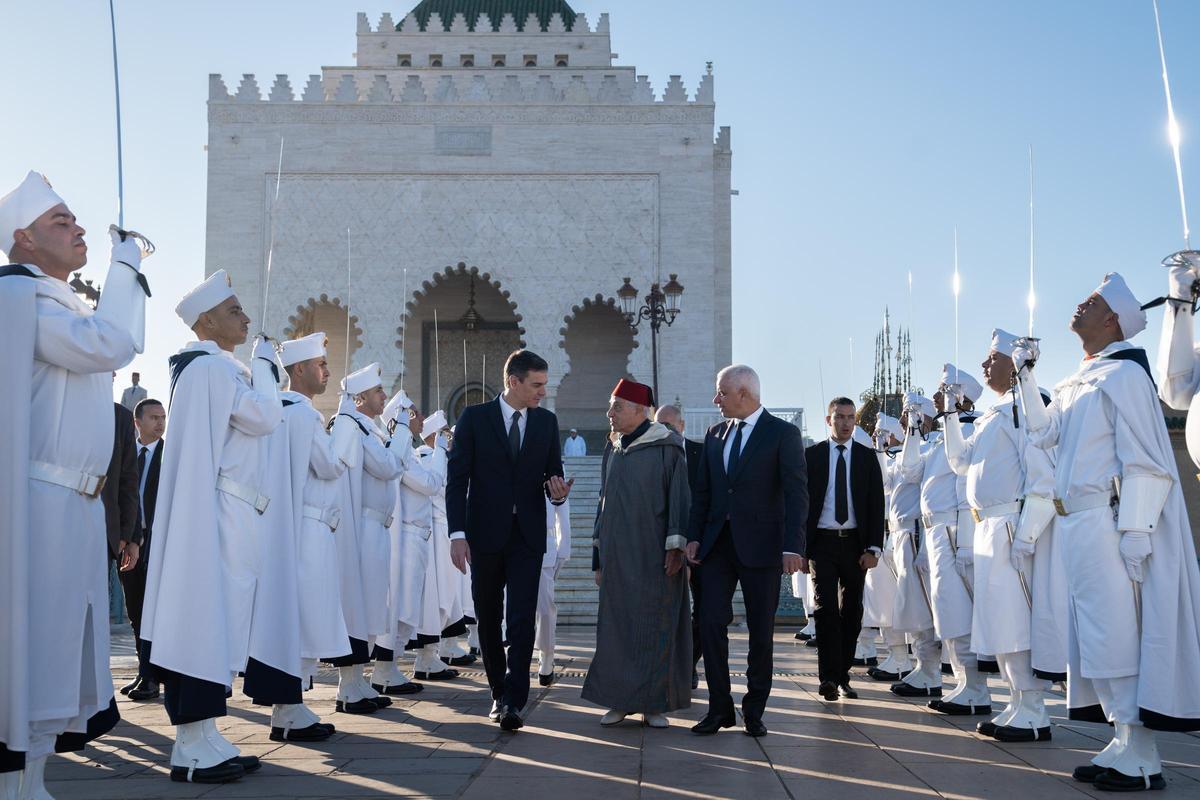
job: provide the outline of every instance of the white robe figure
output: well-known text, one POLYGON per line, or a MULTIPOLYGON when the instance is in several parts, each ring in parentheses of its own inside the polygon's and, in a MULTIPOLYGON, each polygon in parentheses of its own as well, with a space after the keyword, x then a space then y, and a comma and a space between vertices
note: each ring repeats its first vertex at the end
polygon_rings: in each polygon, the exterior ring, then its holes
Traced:
POLYGON ((877 627, 887 650, 885 658, 876 665, 869 665, 868 675, 877 680, 898 680, 912 669, 905 636, 894 629, 894 615, 898 591, 898 575, 893 547, 892 518, 892 497, 893 483, 888 476, 894 454, 877 452, 884 480, 885 508, 887 515, 885 535, 878 567, 867 572, 866 583, 870 590, 864 593, 864 627, 877 627))
POLYGON ((965 438, 958 420, 947 421, 946 456, 955 472, 966 479, 965 497, 978 520, 974 531, 974 596, 971 648, 974 652, 996 654, 1002 675, 1010 690, 1010 704, 983 731, 1003 741, 1047 740, 1050 736, 1050 721, 1044 706, 1044 693, 1051 688, 1050 680, 1035 676, 1031 655, 1034 621, 1048 622, 1052 629, 1040 634, 1052 639, 1058 627, 1050 618, 1056 609, 1065 620, 1065 577, 1060 570, 1052 577, 1057 561, 1052 532, 1046 529, 1048 517, 1039 517, 1033 563, 1017 572, 1012 555, 1012 543, 1018 539, 1023 498, 1034 496, 1030 504, 1047 503, 1053 492, 1053 469, 1048 452, 1025 444, 1026 419, 1019 415, 1014 426, 1012 395, 1007 395, 975 422, 973 437, 965 438), (1034 586, 1034 574, 1044 579, 1041 586, 1034 586), (1034 613, 1035 597, 1039 613, 1034 613))
MULTIPOLYGON (((410 641, 416 640, 417 655, 414 670, 417 679, 446 679, 457 675, 438 657, 438 644, 443 628, 438 589, 437 562, 434 552, 434 498, 444 491, 447 473, 446 450, 440 438, 434 448, 423 445, 415 450, 410 466, 400 482, 399 513, 393 531, 393 541, 398 544, 400 553, 392 568, 393 602, 392 618, 397 621, 395 650, 398 655, 410 641)), ((406 432, 403 445, 408 448, 406 432)))
POLYGON ((546 551, 543 558, 535 622, 535 646, 539 652, 539 675, 548 676, 553 674, 556 637, 557 609, 554 594, 556 579, 564 564, 569 560, 571 552, 571 533, 569 499, 556 506, 547 499, 546 503, 548 524, 547 528, 546 551))
MULTIPOLYGON (((1095 766, 1149 779, 1162 770, 1151 730, 1200 730, 1200 575, 1176 465, 1156 393, 1142 351, 1122 340, 1085 359, 1075 374, 1056 386, 1052 406, 1036 412, 1026 400, 1030 441, 1041 447, 1056 447, 1055 501, 1061 508, 1054 531, 1064 553, 1069 593, 1069 662, 1068 703, 1071 719, 1114 722, 1116 737, 1092 762, 1095 766), (1136 560, 1138 540, 1150 542, 1151 554, 1138 563, 1140 585, 1132 582, 1130 562, 1136 560)), ((1021 371, 1021 395, 1034 398, 1037 388, 1029 369, 1021 371)))
MULTIPOLYGON (((976 654, 970 650, 972 615, 971 586, 965 570, 970 563, 970 544, 959 540, 959 479, 950 468, 942 442, 942 434, 938 432, 928 436, 929 449, 920 449, 911 435, 907 440, 900 461, 901 481, 907 484, 918 483, 921 487, 921 507, 924 535, 921 548, 928 560, 928 588, 932 609, 934 630, 949 658, 959 685, 934 706, 948 705, 950 713, 987 713, 990 709, 990 698, 985 677, 979 673, 976 654)), ((963 436, 970 438, 969 425, 964 425, 963 436)))
MULTIPOLYGON (((892 619, 894 631, 907 634, 917 664, 900 680, 917 689, 925 689, 932 697, 940 694, 942 685, 941 648, 935 634, 929 584, 928 548, 923 546, 920 487, 918 483, 902 481, 900 457, 896 457, 889 462, 884 472, 885 490, 889 498, 889 519, 891 554, 897 577, 897 590, 892 619)), ((921 442, 921 451, 932 449, 933 443, 921 442)), ((891 651, 901 661, 898 649, 893 643, 891 651)))
MULTIPOLYGON (((105 519, 97 485, 108 469, 114 438, 110 372, 129 364, 141 345, 144 296, 132 268, 113 262, 95 313, 63 282, 31 266, 24 267, 32 276, 0 277, 0 316, 5 334, 4 387, 0 400, 7 430, 0 445, 0 618, 0 741, 8 750, 26 752, 25 782, 40 789, 46 756, 53 750, 57 733, 85 731, 88 719, 113 707, 103 732, 117 722, 110 669, 105 519), (96 492, 87 494, 63 485, 65 481, 96 492)), ((0 773, 14 788, 22 773, 0 773)))

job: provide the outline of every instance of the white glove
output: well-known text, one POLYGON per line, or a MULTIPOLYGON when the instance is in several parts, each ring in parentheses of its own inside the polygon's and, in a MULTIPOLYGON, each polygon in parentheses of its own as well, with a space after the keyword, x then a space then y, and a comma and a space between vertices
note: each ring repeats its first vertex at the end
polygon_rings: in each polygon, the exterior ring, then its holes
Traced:
POLYGON ((1149 533, 1134 531, 1129 531, 1122 534, 1119 551, 1125 563, 1130 580, 1140 584, 1144 579, 1144 565, 1146 560, 1152 553, 1149 533))
POLYGON ((973 575, 973 548, 959 547, 956 552, 955 561, 955 568, 959 575, 965 578, 969 576, 973 575))
POLYGON ((1010 559, 1014 569, 1021 573, 1028 573, 1028 567, 1029 561, 1034 555, 1036 547, 1036 542, 1016 538, 1013 542, 1010 551, 1010 559))
POLYGON ((274 364, 277 362, 277 355, 273 339, 260 335, 255 338, 253 349, 252 357, 258 359, 263 359, 274 364))
POLYGON ((1192 268, 1183 266, 1177 266, 1169 268, 1169 282, 1168 297, 1188 302, 1192 302, 1192 287, 1198 276, 1192 268))
POLYGON ((435 442, 435 446, 448 451, 449 447, 449 443, 444 433, 440 432, 436 435, 435 442))
POLYGON ((132 236, 127 236, 123 242, 116 226, 110 226, 109 231, 112 244, 111 255, 111 262, 121 262, 131 267, 136 271, 140 271, 140 266, 142 258, 142 252, 136 239, 132 236))
POLYGON ((1012 357, 1017 370, 1019 371, 1033 365, 1040 356, 1040 349, 1035 341, 1028 339, 1023 339, 1021 345, 1015 348, 1012 357))

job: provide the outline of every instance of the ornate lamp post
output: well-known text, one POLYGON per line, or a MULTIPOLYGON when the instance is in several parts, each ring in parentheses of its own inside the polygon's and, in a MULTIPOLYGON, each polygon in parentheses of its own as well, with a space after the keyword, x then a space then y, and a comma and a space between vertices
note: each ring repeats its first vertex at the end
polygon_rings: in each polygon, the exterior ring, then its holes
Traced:
POLYGON ((631 278, 625 276, 623 285, 618 289, 617 294, 623 314, 631 328, 636 331, 642 320, 648 321, 651 329, 653 386, 655 402, 659 402, 657 338, 660 328, 664 322, 669 328, 681 310, 681 298, 684 288, 677 280, 677 274, 671 273, 667 283, 660 287, 658 282, 653 283, 649 292, 645 297, 643 306, 638 307, 638 290, 631 285, 631 278))

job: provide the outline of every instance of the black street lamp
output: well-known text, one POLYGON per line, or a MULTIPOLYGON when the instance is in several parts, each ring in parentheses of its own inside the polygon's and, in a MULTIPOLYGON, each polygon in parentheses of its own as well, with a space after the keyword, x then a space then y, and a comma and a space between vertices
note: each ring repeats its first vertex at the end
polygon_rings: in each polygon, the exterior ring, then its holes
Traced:
POLYGON ((643 305, 638 306, 638 291, 631 284, 631 278, 625 276, 623 284, 617 292, 621 309, 628 323, 635 332, 643 319, 648 321, 651 329, 653 386, 655 402, 659 402, 657 338, 661 326, 664 322, 669 328, 681 310, 681 298, 684 288, 677 280, 677 274, 671 273, 668 282, 661 288, 658 282, 653 283, 643 305))

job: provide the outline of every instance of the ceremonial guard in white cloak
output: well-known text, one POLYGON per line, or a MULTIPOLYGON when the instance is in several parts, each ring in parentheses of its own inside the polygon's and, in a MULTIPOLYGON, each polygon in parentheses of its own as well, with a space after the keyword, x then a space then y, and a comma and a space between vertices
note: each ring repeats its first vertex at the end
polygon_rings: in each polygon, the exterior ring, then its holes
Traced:
MULTIPOLYGON (((885 491, 889 498, 889 522, 892 557, 897 571, 897 592, 893 615, 894 631, 906 634, 916 660, 915 668, 903 675, 893 687, 905 695, 939 697, 942 691, 941 647, 936 637, 929 589, 928 547, 923 543, 920 483, 903 480, 901 457, 889 460, 888 469, 884 471, 885 491)), ((904 409, 900 421, 906 431, 906 442, 917 438, 921 455, 930 452, 940 440, 932 437, 938 414, 932 400, 911 391, 905 396, 904 409)), ((879 680, 889 679, 886 674, 868 670, 868 675, 879 680)))
MULTIPOLYGON (((180 300, 175 312, 198 336, 171 359, 171 447, 164 452, 156 509, 154 545, 151 549, 143 611, 143 638, 150 647, 150 662, 164 686, 165 708, 177 734, 170 761, 173 781, 221 782, 235 779, 259 766, 257 757, 244 756, 217 731, 215 719, 226 714, 226 696, 235 675, 256 660, 270 677, 299 676, 299 650, 289 628, 271 621, 285 618, 294 595, 280 595, 278 581, 294 583, 294 561, 268 550, 269 531, 262 518, 271 501, 263 492, 269 436, 282 421, 274 346, 263 336, 255 343, 250 369, 232 354, 247 337, 250 321, 243 312, 225 271, 219 270, 180 300)), ((288 690, 298 697, 299 681, 288 682, 288 690)))
MULTIPOLYGON (((863 626, 878 628, 888 653, 881 663, 868 664, 868 676, 876 680, 898 681, 912 669, 906 637, 894 628, 894 615, 898 585, 898 578, 891 527, 895 509, 892 498, 894 483, 888 476, 895 456, 899 454, 899 446, 904 430, 897 419, 881 413, 877 417, 873 446, 877 451, 884 482, 887 528, 880 558, 881 566, 867 571, 865 581, 863 626)), ((917 491, 912 491, 914 514, 918 503, 917 491)))
POLYGON ((71 273, 86 263, 85 231, 42 175, 31 172, 14 191, 0 199, 0 247, 14 263, 0 269, 0 313, 5 339, 0 404, 7 429, 0 441, 0 728, 0 790, 6 798, 50 798, 42 783, 46 759, 51 750, 76 750, 113 727, 118 720, 110 671, 105 520, 100 494, 114 443, 111 372, 128 364, 143 345, 145 285, 139 271, 142 255, 135 237, 112 233, 112 256, 101 299, 94 312, 67 285, 71 273))
MULTIPOLYGON (((398 514, 393 529, 393 541, 399 549, 399 558, 393 562, 392 574, 393 602, 392 621, 396 628, 396 650, 408 649, 415 652, 414 676, 417 680, 442 681, 456 679, 460 673, 442 661, 439 655, 439 644, 444 627, 443 604, 439 591, 435 512, 436 498, 444 495, 447 471, 447 442, 439 433, 446 428, 444 412, 437 410, 426 419, 414 408, 414 421, 423 444, 413 450, 411 466, 400 482, 398 514)), ((405 447, 412 439, 406 434, 401 437, 405 447)))
MULTIPOLYGON (((878 604, 872 596, 876 582, 870 580, 871 572, 876 570, 866 570, 866 576, 864 580, 863 597, 864 612, 859 634, 851 661, 851 665, 873 667, 878 665, 877 641, 879 634, 879 623, 867 610, 869 605, 873 613, 878 610, 878 604)), ((875 449, 875 443, 870 434, 856 424, 852 434, 853 440, 871 449, 875 449)))
POLYGON ((554 659, 556 638, 557 608, 554 595, 556 580, 561 570, 569 559, 571 551, 571 532, 569 499, 558 505, 553 505, 547 498, 547 529, 546 552, 543 558, 535 626, 535 646, 539 652, 539 685, 550 686, 555 682, 554 659))
MULTIPOLYGON (((1055 611, 1065 616, 1065 580, 1048 525, 1053 517, 1053 467, 1048 452, 1025 443, 1026 422, 1015 400, 1015 373, 1011 357, 1017 338, 998 329, 993 334, 989 355, 982 365, 987 385, 997 394, 998 402, 975 423, 972 437, 964 437, 961 424, 951 417, 946 424, 945 447, 953 471, 966 478, 965 495, 975 519, 972 650, 994 654, 1010 691, 1009 706, 991 721, 978 724, 977 731, 1005 742, 1049 740, 1052 734, 1044 700, 1052 681, 1036 675, 1031 655, 1035 624, 1050 625, 1038 634, 1053 637, 1058 629, 1052 618, 1055 611), (1041 579, 1041 586, 1034 586, 1035 575, 1041 579)), ((955 399, 964 391, 948 371, 945 390, 955 399)), ((942 706, 943 713, 964 713, 942 706)))
MULTIPOLYGON (((949 657, 958 685, 942 700, 930 701, 930 707, 940 711, 944 705, 949 713, 990 713, 990 696, 986 679, 979 671, 976 654, 970 648, 972 616, 971 581, 968 572, 972 565, 970 530, 960 530, 959 517, 960 505, 958 479, 948 462, 940 433, 931 433, 927 440, 933 447, 921 449, 917 438, 909 433, 900 459, 902 482, 921 486, 921 508, 924 533, 921 547, 928 564, 928 589, 936 637, 941 641, 944 654, 949 657)), ((893 692, 902 696, 923 696, 934 693, 901 681, 893 686, 893 692)), ((935 407, 941 413, 944 397, 940 391, 934 398, 935 407)), ((959 373, 960 385, 971 379, 964 373, 959 373)), ((972 388, 978 398, 978 382, 972 388)), ((963 430, 963 436, 970 437, 969 431, 963 430)))
POLYGON ((1032 444, 1057 448, 1055 480, 1055 533, 1064 554, 1069 594, 1069 660, 1068 705, 1071 718, 1114 723, 1114 740, 1088 764, 1075 770, 1074 778, 1106 789, 1129 790, 1164 787, 1161 763, 1152 730, 1190 731, 1200 729, 1200 575, 1174 456, 1145 352, 1127 342, 1146 326, 1145 313, 1119 274, 1109 273, 1099 288, 1079 305, 1070 326, 1080 338, 1086 357, 1076 373, 1055 387, 1053 404, 1044 409, 1038 401, 1031 368, 1038 351, 1030 342, 1014 352, 1032 444))
MULTIPOLYGON (((435 571, 439 610, 443 627, 437 647, 437 656, 446 668, 474 663, 477 659, 457 644, 458 639, 467 635, 467 623, 462 600, 463 575, 454 566, 451 560, 445 489, 445 483, 431 498, 433 514, 432 558, 431 563, 435 571)), ((429 456, 439 440, 448 452, 451 439, 444 412, 440 410, 425 420, 422 431, 426 440, 435 435, 435 446, 427 445, 419 450, 423 459, 429 456)), ((440 668, 431 662, 434 672, 440 668)))
POLYGON ((351 656, 326 660, 338 667, 340 679, 335 709, 349 713, 372 713, 391 704, 390 698, 380 696, 367 681, 364 669, 377 638, 389 634, 389 570, 393 555, 389 532, 396 500, 395 480, 406 470, 409 459, 408 448, 389 449, 389 438, 374 421, 385 409, 387 398, 381 386, 381 368, 377 362, 348 375, 342 381, 343 396, 332 426, 333 437, 340 442, 343 437, 356 441, 356 445, 347 445, 347 468, 343 487, 342 520, 353 516, 355 535, 353 544, 338 537, 340 579, 344 588, 348 581, 358 581, 360 596, 349 598, 359 604, 345 615, 352 648, 351 656))
MULTIPOLYGON (((279 536, 290 534, 294 541, 296 572, 295 588, 302 686, 310 686, 320 659, 342 657, 351 653, 341 602, 338 572, 330 567, 338 562, 335 536, 341 521, 341 499, 339 480, 347 467, 338 450, 351 460, 358 442, 354 429, 344 425, 338 442, 326 431, 324 417, 312 406, 312 397, 325 391, 329 376, 325 333, 319 332, 281 345, 280 362, 288 374, 290 390, 282 393, 283 423, 272 435, 270 449, 272 505, 266 517, 279 536)), ((301 702, 273 704, 271 739, 277 741, 322 741, 336 731, 333 725, 321 723, 317 715, 301 702)))

